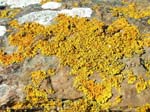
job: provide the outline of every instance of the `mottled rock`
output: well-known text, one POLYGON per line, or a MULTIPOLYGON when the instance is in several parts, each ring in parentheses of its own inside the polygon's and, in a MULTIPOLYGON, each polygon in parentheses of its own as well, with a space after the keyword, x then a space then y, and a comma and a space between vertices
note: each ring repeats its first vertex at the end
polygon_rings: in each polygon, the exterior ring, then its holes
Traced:
POLYGON ((0 36, 4 36, 4 35, 6 32, 6 27, 4 26, 0 26, 0 36))
POLYGON ((118 106, 122 106, 121 107, 125 106, 129 107, 127 106, 135 107, 143 105, 147 103, 150 103, 150 102, 149 98, 150 100, 150 95, 149 93, 150 89, 147 89, 142 92, 143 93, 138 94, 136 90, 135 85, 128 85, 127 83, 123 83, 122 86, 121 92, 122 96, 123 96, 122 101, 118 106))
POLYGON ((3 85, 0 85, 0 105, 2 105, 6 103, 7 101, 8 96, 10 89, 11 88, 7 85, 5 84, 1 84, 3 85))
POLYGON ((142 61, 140 57, 138 56, 134 56, 133 58, 130 58, 126 59, 128 58, 125 59, 124 57, 123 62, 128 66, 125 68, 130 69, 132 69, 135 76, 136 75, 145 75, 146 71, 146 70, 142 64, 142 62, 140 61, 142 61))
POLYGON ((69 75, 69 68, 67 67, 63 67, 65 68, 60 68, 56 74, 57 75, 52 76, 51 79, 52 86, 55 92, 54 97, 64 99, 76 99, 82 97, 82 94, 76 90, 73 86, 73 81, 74 77, 69 75))
POLYGON ((44 4, 41 6, 43 9, 57 9, 61 7, 61 3, 55 2, 48 2, 44 4))
POLYGON ((38 70, 48 70, 50 68, 56 68, 58 66, 59 62, 57 58, 57 57, 54 56, 48 57, 41 55, 37 55, 31 59, 29 59, 25 60, 24 65, 23 63, 23 68, 22 72, 26 73, 24 72, 28 71, 32 71, 35 70, 33 71, 38 70))

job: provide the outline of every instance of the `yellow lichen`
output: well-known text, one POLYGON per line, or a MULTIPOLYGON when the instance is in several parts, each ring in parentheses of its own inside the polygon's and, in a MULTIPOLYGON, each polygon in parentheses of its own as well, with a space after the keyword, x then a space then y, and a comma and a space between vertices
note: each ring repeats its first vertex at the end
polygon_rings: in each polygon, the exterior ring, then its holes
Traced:
POLYGON ((129 76, 127 78, 128 84, 132 84, 136 81, 137 77, 131 72, 127 75, 129 76))
MULTIPOLYGON (((115 88, 120 92, 121 82, 128 76, 123 73, 126 64, 122 62, 122 58, 129 58, 135 55, 141 55, 144 51, 143 47, 150 46, 150 42, 148 42, 146 37, 143 37, 137 27, 129 23, 126 19, 122 17, 115 20, 112 24, 108 25, 95 19, 88 20, 87 18, 71 17, 63 15, 59 15, 55 20, 56 21, 54 24, 47 26, 43 26, 37 23, 25 23, 21 25, 14 21, 10 22, 10 26, 15 28, 16 32, 11 34, 8 39, 10 44, 18 48, 13 54, 7 54, 3 51, 0 52, 0 63, 8 65, 14 63, 20 62, 27 58, 31 58, 40 53, 44 56, 51 56, 56 55, 60 60, 60 64, 64 66, 69 66, 71 69, 70 75, 75 75, 74 83, 74 87, 78 90, 83 93, 84 98, 70 103, 70 107, 61 111, 63 112, 72 111, 76 112, 79 111, 84 112, 91 104, 91 111, 96 112, 100 111, 100 109, 106 110, 112 106, 112 105, 116 105, 121 102, 121 97, 117 97, 114 104, 109 101, 113 96, 112 89, 115 88), (91 76, 97 71, 102 78, 101 82, 96 82, 96 81, 88 78, 91 76), (99 109, 95 109, 97 105, 99 109)), ((49 101, 49 95, 53 92, 48 92, 43 89, 39 87, 41 83, 45 78, 50 77, 55 74, 55 70, 51 69, 47 71, 42 71, 42 70, 31 72, 31 83, 25 88, 26 98, 27 103, 25 107, 40 107, 41 105, 48 111, 52 109, 52 107, 57 105, 56 101, 53 100, 49 101)), ((139 93, 145 89, 146 89, 146 81, 140 80, 136 84, 137 92, 139 93)), ((134 77, 129 75, 128 78, 128 83, 132 83, 136 80, 134 77)))
POLYGON ((142 18, 149 16, 150 16, 150 11, 147 7, 147 10, 146 8, 142 9, 138 8, 137 7, 135 3, 132 3, 124 6, 112 8, 113 12, 115 16, 118 16, 119 13, 123 14, 124 16, 128 16, 128 17, 137 19, 142 18))
POLYGON ((150 19, 149 20, 148 18, 147 23, 150 24, 150 19))
POLYGON ((47 77, 46 72, 42 71, 39 70, 39 71, 32 72, 31 75, 33 85, 39 87, 39 86, 43 80, 47 77))
POLYGON ((147 82, 143 80, 145 79, 141 78, 140 78, 138 82, 136 83, 136 87, 137 93, 140 93, 147 88, 147 82))
POLYGON ((150 104, 146 104, 140 107, 137 107, 136 111, 139 112, 148 112, 150 109, 150 104))
POLYGON ((4 9, 6 10, 1 10, 0 13, 0 18, 13 18, 22 10, 18 9, 4 9))

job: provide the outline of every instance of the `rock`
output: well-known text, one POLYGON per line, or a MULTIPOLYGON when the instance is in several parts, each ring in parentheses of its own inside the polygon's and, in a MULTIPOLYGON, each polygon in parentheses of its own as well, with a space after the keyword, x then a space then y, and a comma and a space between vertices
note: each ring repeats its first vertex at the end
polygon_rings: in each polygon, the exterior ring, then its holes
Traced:
POLYGON ((62 4, 57 2, 48 2, 44 4, 41 6, 43 9, 59 9, 57 8, 61 7, 62 4))
POLYGON ((51 79, 51 83, 53 88, 55 92, 54 97, 62 99, 77 99, 82 97, 83 96, 82 93, 77 91, 73 86, 73 76, 69 76, 68 74, 69 72, 69 68, 67 67, 63 67, 61 68, 60 68, 56 74, 57 75, 52 76, 51 79))
POLYGON ((50 68, 54 68, 54 69, 58 66, 59 62, 57 58, 54 56, 48 57, 40 55, 36 55, 35 57, 29 60, 25 60, 25 61, 22 68, 23 68, 22 71, 24 73, 27 71, 32 71, 41 70, 45 70, 45 71, 49 69, 50 68))
POLYGON ((52 21, 58 14, 58 11, 44 10, 46 11, 42 11, 32 12, 23 16, 18 18, 19 23, 22 23, 20 24, 27 22, 36 22, 43 25, 49 25, 52 21))
POLYGON ((23 8, 30 5, 36 4, 40 4, 41 0, 7 0, 5 1, 7 5, 8 5, 12 8, 23 8))
POLYGON ((0 26, 0 36, 4 36, 4 35, 6 32, 6 27, 4 26, 0 26))
POLYGON ((6 103, 7 101, 8 96, 10 89, 8 85, 4 84, 0 85, 0 105, 2 105, 6 103))
POLYGON ((59 14, 67 14, 65 15, 73 16, 73 17, 77 15, 77 16, 82 17, 91 17, 92 11, 92 9, 90 8, 72 8, 71 10, 69 9, 64 9, 60 11, 59 10, 59 14))
POLYGON ((123 96, 122 101, 118 106, 122 107, 125 106, 129 107, 127 106, 135 107, 143 105, 147 103, 150 103, 150 102, 149 98, 150 100, 150 96, 149 92, 150 90, 149 88, 143 91, 142 93, 138 94, 137 93, 135 86, 136 85, 129 85, 125 83, 123 83, 121 87, 121 92, 122 96, 123 96))

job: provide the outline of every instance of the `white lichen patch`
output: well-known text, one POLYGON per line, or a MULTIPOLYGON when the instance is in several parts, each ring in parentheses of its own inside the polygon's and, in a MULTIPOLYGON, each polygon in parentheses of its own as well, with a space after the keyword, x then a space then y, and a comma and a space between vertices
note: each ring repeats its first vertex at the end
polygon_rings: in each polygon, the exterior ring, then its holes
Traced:
POLYGON ((4 26, 0 26, 0 36, 4 36, 4 35, 6 32, 6 27, 4 26))
POLYGON ((44 11, 32 12, 19 18, 18 19, 19 23, 22 23, 20 24, 27 22, 36 22, 43 25, 47 25, 51 23, 52 19, 56 17, 58 15, 58 11, 54 11, 46 10, 44 11))
POLYGON ((90 8, 72 8, 71 10, 67 9, 62 10, 58 13, 65 14, 70 16, 74 16, 73 17, 77 15, 77 16, 82 17, 91 17, 92 11, 92 9, 90 8))
POLYGON ((43 9, 56 9, 60 8, 62 4, 57 2, 48 2, 44 4, 41 6, 43 9))
POLYGON ((6 0, 0 0, 0 6, 5 6, 6 4, 6 0))
MULTIPOLYGON (((21 8, 34 4, 40 4, 41 0, 1 0, 5 2, 2 3, 6 2, 4 3, 8 5, 12 8, 21 8)), ((0 0, 0 2, 1 2, 1 1, 0 0)))
POLYGON ((60 11, 45 10, 43 11, 32 12, 23 16, 18 18, 19 23, 21 24, 27 22, 36 22, 43 25, 49 25, 52 21, 54 18, 58 16, 58 14, 65 14, 69 16, 73 16, 74 18, 74 16, 85 17, 91 17, 92 11, 90 8, 74 8, 72 9, 64 9, 60 11))

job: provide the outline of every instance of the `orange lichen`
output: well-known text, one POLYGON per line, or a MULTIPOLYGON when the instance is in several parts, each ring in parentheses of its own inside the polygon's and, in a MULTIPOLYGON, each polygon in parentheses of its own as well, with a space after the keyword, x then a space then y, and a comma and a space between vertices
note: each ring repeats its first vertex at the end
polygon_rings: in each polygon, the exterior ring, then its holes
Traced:
MULTIPOLYGON (((13 20, 10 24, 12 28, 14 24, 16 32, 9 35, 9 41, 10 45, 16 46, 17 50, 12 54, 6 54, 3 52, 0 53, 0 62, 3 64, 11 64, 15 62, 20 62, 25 59, 34 57, 37 53, 41 53, 44 56, 49 56, 56 55, 60 60, 60 64, 64 66, 69 66, 71 70, 70 74, 75 76, 74 83, 74 87, 78 90, 83 93, 85 99, 80 99, 70 104, 72 107, 64 111, 70 111, 70 109, 76 111, 80 110, 81 112, 86 110, 90 104, 92 111, 101 111, 99 109, 107 109, 121 102, 121 97, 116 98, 116 103, 109 102, 113 95, 111 90, 114 88, 120 92, 121 83, 128 75, 125 76, 123 72, 125 65, 122 60, 124 58, 129 58, 135 55, 141 55, 144 51, 143 47, 150 45, 146 37, 143 37, 137 27, 131 24, 124 18, 119 18, 115 20, 112 24, 106 25, 102 22, 95 19, 88 20, 87 18, 71 17, 63 15, 59 15, 55 20, 56 21, 54 24, 47 26, 43 26, 37 23, 25 23, 21 25, 17 24, 17 22, 13 20), (102 77, 102 81, 98 82, 88 78, 94 74, 95 73, 93 72, 98 72, 100 77, 102 77), (96 110, 96 106, 100 108, 96 110)), ((49 101, 49 93, 43 89, 39 88, 39 86, 46 77, 50 77, 55 74, 54 71, 56 70, 49 69, 48 71, 44 71, 40 70, 31 73, 31 84, 28 85, 25 90, 26 94, 26 101, 30 103, 25 107, 39 107, 42 105, 48 112, 51 108, 51 105, 56 105, 54 100, 49 101)), ((139 93, 145 89, 146 89, 146 84, 144 80, 140 80, 136 84, 137 92, 139 93)), ((136 79, 129 75, 129 83, 133 83, 136 79)))

